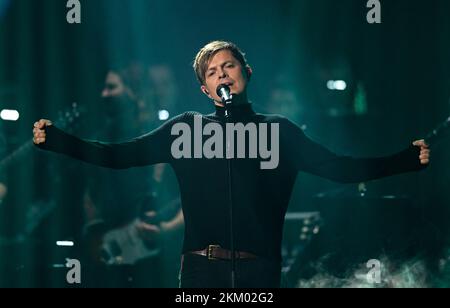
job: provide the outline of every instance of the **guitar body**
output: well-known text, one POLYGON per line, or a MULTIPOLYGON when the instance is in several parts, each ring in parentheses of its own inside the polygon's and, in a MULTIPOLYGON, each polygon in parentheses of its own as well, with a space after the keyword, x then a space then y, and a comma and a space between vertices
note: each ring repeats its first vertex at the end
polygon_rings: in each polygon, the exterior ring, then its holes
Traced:
POLYGON ((101 253, 104 262, 109 265, 132 265, 141 260, 148 258, 157 256, 161 250, 157 239, 151 242, 150 241, 142 239, 136 226, 142 221, 138 218, 129 224, 117 229, 114 229, 105 233, 102 240, 101 253))
POLYGON ((152 194, 146 194, 138 198, 137 206, 140 210, 140 215, 116 227, 112 228, 103 220, 94 220, 85 227, 85 235, 84 242, 87 249, 89 259, 95 263, 111 266, 124 265, 134 265, 139 262, 155 257, 162 253, 164 249, 164 238, 159 234, 148 231, 143 231, 139 230, 138 225, 144 223, 149 225, 158 226, 161 222, 171 220, 175 216, 179 206, 180 201, 179 197, 166 203, 158 204, 157 198, 152 194), (146 215, 150 210, 155 215, 151 217, 146 215), (143 232, 149 232, 144 236, 143 232))

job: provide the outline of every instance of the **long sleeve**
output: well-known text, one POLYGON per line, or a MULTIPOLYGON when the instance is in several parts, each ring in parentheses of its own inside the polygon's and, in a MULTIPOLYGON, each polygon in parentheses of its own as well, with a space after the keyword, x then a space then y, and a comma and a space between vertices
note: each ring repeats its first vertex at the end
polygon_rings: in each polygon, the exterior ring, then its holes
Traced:
POLYGON ((334 153, 308 138, 298 126, 286 119, 283 126, 286 134, 282 136, 282 142, 287 142, 288 156, 289 163, 297 170, 306 172, 326 178, 337 182, 348 183, 355 183, 372 180, 403 173, 421 170, 426 167, 420 164, 419 156, 420 154, 420 149, 412 145, 400 152, 389 156, 374 158, 355 158, 347 156, 341 156, 334 153))
POLYGON ((172 156, 170 151, 171 145, 171 128, 173 123, 177 121, 184 116, 182 115, 168 121, 155 130, 145 135, 120 143, 114 143, 88 140, 82 139, 66 133, 53 125, 46 128, 46 142, 36 146, 44 150, 60 153, 85 162, 103 167, 115 169, 123 169, 160 163, 170 163, 172 156))

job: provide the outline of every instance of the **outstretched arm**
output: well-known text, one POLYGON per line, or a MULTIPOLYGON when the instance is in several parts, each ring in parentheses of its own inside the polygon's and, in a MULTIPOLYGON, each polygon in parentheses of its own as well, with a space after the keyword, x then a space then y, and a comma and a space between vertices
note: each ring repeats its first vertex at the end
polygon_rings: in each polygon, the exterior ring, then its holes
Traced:
POLYGON ((35 123, 33 131, 34 135, 33 142, 41 149, 60 153, 85 162, 104 167, 116 169, 122 169, 159 163, 168 163, 171 159, 170 149, 171 143, 171 131, 172 123, 178 119, 176 117, 150 133, 122 143, 115 143, 85 140, 66 133, 56 127, 48 120, 41 120, 35 123))
POLYGON ((416 141, 403 151, 390 156, 375 158, 355 158, 347 156, 341 156, 334 153, 308 138, 298 126, 286 119, 285 128, 288 137, 282 142, 289 142, 289 159, 294 168, 338 182, 349 183, 356 183, 380 178, 397 174, 421 170, 429 164, 430 154, 430 150, 423 140, 416 141))

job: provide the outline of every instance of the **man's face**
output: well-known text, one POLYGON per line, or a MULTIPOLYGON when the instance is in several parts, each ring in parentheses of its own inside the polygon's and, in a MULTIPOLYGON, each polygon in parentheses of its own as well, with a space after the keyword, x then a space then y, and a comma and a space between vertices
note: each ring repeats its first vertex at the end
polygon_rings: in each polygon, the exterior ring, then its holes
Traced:
POLYGON ((216 90, 219 85, 224 84, 229 86, 232 94, 238 95, 245 92, 248 82, 247 75, 239 61, 234 57, 231 51, 227 50, 221 50, 214 55, 211 59, 205 74, 205 83, 200 89, 210 98, 219 103, 221 103, 220 97, 216 94, 216 90))

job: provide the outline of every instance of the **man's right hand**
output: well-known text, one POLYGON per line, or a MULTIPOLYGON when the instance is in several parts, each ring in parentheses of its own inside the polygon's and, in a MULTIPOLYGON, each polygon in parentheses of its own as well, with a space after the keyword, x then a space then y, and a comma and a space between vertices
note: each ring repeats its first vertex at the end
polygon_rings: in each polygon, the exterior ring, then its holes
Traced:
POLYGON ((34 137, 33 138, 33 142, 36 144, 40 144, 45 143, 46 139, 46 127, 51 126, 52 124, 51 120, 42 119, 34 123, 33 133, 34 137))

